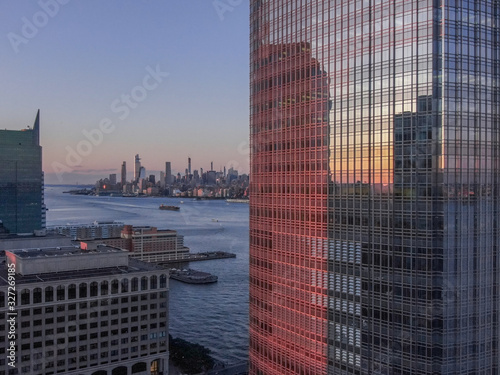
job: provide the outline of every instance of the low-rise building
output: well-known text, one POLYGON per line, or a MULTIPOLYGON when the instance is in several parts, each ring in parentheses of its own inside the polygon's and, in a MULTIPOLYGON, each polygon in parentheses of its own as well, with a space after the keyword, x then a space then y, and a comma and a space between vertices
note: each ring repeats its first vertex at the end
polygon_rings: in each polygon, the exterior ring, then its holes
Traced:
POLYGON ((79 224, 70 224, 51 227, 49 228, 49 232, 54 232, 68 236, 74 239, 84 239, 107 238, 112 238, 119 237, 124 226, 124 222, 117 222, 113 221, 107 222, 103 222, 95 221, 94 223, 85 225, 79 224))
POLYGON ((125 225, 121 232, 120 237, 97 239, 93 241, 85 241, 88 243, 100 243, 130 251, 129 255, 134 258, 149 262, 163 262, 183 259, 187 257, 189 253, 189 248, 184 245, 184 237, 180 235, 174 230, 160 230, 155 227, 125 225))

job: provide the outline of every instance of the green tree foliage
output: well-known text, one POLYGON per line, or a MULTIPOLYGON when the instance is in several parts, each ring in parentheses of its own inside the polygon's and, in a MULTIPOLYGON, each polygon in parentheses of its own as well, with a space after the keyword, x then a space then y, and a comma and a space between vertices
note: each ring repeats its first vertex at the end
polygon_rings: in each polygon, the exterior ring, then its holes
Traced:
POLYGON ((210 355, 210 349, 207 348, 199 344, 189 342, 179 338, 173 338, 169 334, 169 343, 170 359, 174 365, 180 369, 183 372, 187 374, 197 374, 202 373, 213 368, 214 364, 214 360, 210 355))

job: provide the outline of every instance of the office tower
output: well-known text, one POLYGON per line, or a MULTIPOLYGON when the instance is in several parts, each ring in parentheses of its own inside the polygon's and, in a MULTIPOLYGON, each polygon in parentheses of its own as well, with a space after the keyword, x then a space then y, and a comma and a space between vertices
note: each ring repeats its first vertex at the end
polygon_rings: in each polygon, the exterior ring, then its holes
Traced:
MULTIPOLYGON (((0 266, 0 312, 5 324, 0 325, 0 333, 7 338, 10 328, 8 320, 12 318, 8 295, 8 270, 14 268, 17 292, 15 337, 17 373, 34 374, 130 374, 135 373, 168 374, 168 272, 157 266, 129 258, 127 252, 101 245, 94 248, 83 248, 68 247, 27 249, 6 251, 6 263, 0 266)), ((0 340, 0 348, 7 356, 10 340, 0 340)), ((7 358, 2 358, 4 365, 0 371, 7 373, 7 358)))
POLYGON ((250 322, 250 374, 491 374, 499 372, 498 272, 499 224, 499 116, 498 81, 500 5, 497 1, 476 1, 446 2, 425 0, 369 1, 251 1, 251 55, 250 322))
POLYGON ((141 179, 146 179, 146 171, 145 167, 140 167, 139 174, 138 178, 141 179))
POLYGON ((124 186, 126 185, 127 181, 127 176, 126 161, 123 161, 121 168, 121 185, 124 186))
POLYGON ((165 187, 165 180, 166 182, 165 173, 166 172, 160 171, 160 177, 159 179, 160 187, 163 188, 165 187))
POLYGON ((173 183, 172 179, 171 162, 166 162, 165 165, 165 169, 166 183, 167 185, 171 185, 173 183))
POLYGON ((139 180, 141 171, 141 164, 140 160, 141 160, 138 154, 135 155, 134 172, 134 181, 136 182, 139 180))
POLYGON ((110 184, 114 186, 115 184, 116 186, 117 180, 117 175, 115 174, 110 174, 109 176, 109 180, 110 184))
POLYGON ((39 114, 38 110, 33 127, 19 131, 9 130, 0 130, 0 219, 3 223, 4 228, 10 233, 27 234, 40 233, 45 227, 45 207, 43 203, 42 149, 40 145, 40 132, 39 114))
POLYGON ((192 158, 188 157, 188 175, 191 175, 191 159, 192 158))

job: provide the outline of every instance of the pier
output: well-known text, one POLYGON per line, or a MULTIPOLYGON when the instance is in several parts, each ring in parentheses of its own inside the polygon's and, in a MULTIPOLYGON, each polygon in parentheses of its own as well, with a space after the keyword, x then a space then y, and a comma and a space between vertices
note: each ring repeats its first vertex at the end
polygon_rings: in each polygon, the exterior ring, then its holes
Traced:
POLYGON ((192 253, 186 254, 185 257, 173 260, 158 262, 158 264, 163 265, 167 265, 179 263, 198 261, 213 260, 218 259, 235 258, 237 254, 219 251, 215 252, 208 252, 192 253))

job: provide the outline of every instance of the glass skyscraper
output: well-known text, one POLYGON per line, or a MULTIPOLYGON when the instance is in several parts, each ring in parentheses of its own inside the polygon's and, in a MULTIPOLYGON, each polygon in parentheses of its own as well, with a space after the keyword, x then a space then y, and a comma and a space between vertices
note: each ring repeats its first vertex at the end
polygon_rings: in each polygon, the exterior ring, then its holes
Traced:
POLYGON ((303 0, 252 0, 250 22, 250 126, 251 138, 250 233, 250 374, 409 374, 498 374, 500 366, 499 339, 499 283, 500 209, 499 199, 500 159, 499 115, 500 43, 500 1, 380 0, 307 1, 303 0))
POLYGON ((12 234, 32 234, 45 228, 45 208, 43 198, 42 149, 40 145, 39 124, 39 113, 38 111, 33 128, 24 129, 20 131, 8 130, 0 130, 0 218, 5 229, 12 234))

